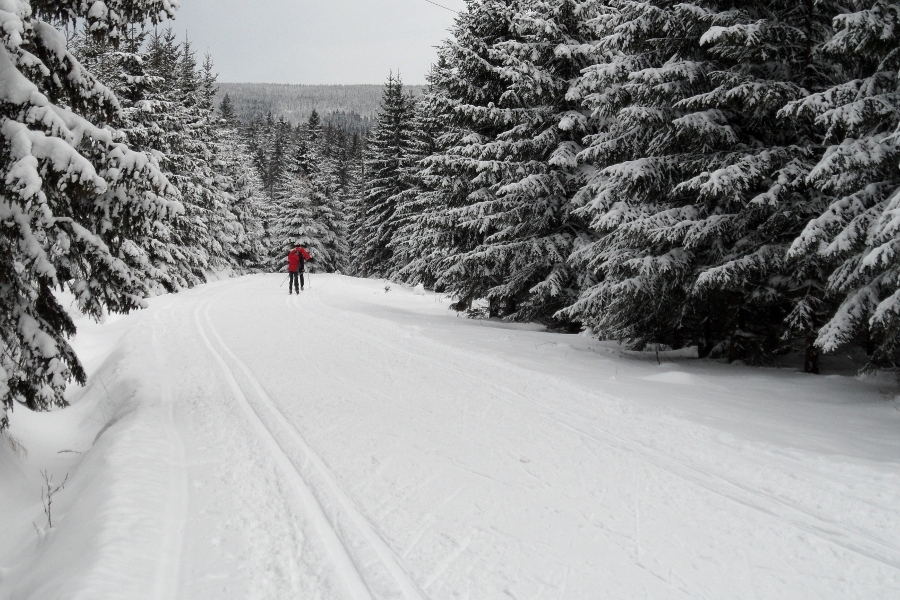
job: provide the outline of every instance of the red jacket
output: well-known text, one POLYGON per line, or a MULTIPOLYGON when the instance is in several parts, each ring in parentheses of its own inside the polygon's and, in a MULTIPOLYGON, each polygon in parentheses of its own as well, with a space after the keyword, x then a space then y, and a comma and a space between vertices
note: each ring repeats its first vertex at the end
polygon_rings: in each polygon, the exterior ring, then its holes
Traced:
POLYGON ((311 260, 311 256, 304 247, 298 246, 288 253, 288 268, 289 272, 296 272, 303 269, 303 262, 311 260))

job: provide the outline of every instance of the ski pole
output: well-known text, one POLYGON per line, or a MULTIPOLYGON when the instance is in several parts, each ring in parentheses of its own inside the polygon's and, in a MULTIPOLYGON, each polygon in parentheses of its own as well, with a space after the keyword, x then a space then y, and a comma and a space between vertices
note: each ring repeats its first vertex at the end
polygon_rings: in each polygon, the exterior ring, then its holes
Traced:
POLYGON ((279 286, 280 288, 283 287, 284 282, 286 282, 289 277, 289 273, 282 282, 280 286, 279 286))

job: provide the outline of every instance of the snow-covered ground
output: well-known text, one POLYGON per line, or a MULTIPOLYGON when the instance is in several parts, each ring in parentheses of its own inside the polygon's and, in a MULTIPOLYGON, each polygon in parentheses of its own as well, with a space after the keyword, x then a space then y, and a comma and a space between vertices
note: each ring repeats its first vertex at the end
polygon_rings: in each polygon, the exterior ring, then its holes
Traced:
POLYGON ((311 290, 289 297, 276 274, 213 283, 178 295, 155 298, 148 310, 98 326, 82 321, 76 345, 92 376, 85 390, 72 390, 72 407, 51 414, 12 413, 12 432, 22 448, 0 443, 0 599, 42 599, 529 598, 887 599, 900 597, 900 407, 889 379, 802 375, 785 369, 758 369, 666 356, 631 355, 585 337, 544 333, 539 327, 458 318, 439 297, 373 281, 314 275, 311 290), (51 529, 42 505, 43 474, 66 486, 53 497, 51 529))

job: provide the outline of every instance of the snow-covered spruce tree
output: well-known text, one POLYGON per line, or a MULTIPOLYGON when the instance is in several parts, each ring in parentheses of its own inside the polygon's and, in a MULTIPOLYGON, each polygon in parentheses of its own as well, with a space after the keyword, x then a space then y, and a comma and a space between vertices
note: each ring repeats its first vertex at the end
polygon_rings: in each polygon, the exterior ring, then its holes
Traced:
POLYGON ((415 272, 421 280, 434 279, 434 289, 451 292, 457 297, 456 309, 471 307, 473 300, 485 297, 489 290, 502 283, 491 270, 459 259, 483 243, 487 235, 463 219, 468 207, 491 196, 490 188, 498 182, 492 171, 480 169, 471 149, 495 139, 503 130, 506 111, 499 108, 508 84, 499 75, 499 64, 492 58, 491 51, 496 44, 513 39, 512 26, 520 3, 500 0, 479 0, 468 4, 466 11, 460 14, 451 32, 451 38, 439 48, 437 61, 431 72, 430 89, 427 99, 436 117, 442 120, 446 128, 436 141, 436 151, 421 162, 423 183, 429 191, 421 194, 421 209, 416 217, 416 226, 422 232, 418 237, 416 252, 419 257, 415 272))
POLYGON ((234 106, 229 94, 226 93, 220 103, 219 110, 220 117, 227 123, 231 125, 237 125, 239 122, 234 106))
MULTIPOLYGON (((164 151, 163 167, 181 193, 186 212, 175 222, 175 239, 180 256, 176 263, 191 286, 205 281, 206 273, 220 265, 216 259, 221 257, 221 248, 214 245, 221 200, 212 186, 213 175, 210 163, 213 157, 209 145, 211 124, 192 47, 189 42, 175 43, 170 30, 165 41, 169 48, 167 53, 175 52, 176 64, 169 78, 171 82, 168 92, 170 115, 167 130, 167 146, 164 151)), ((155 73, 162 78, 164 72, 155 73)))
POLYGON ((226 151, 222 142, 221 122, 215 112, 214 101, 217 91, 216 82, 217 78, 211 56, 207 54, 202 65, 195 75, 199 79, 198 94, 198 106, 207 125, 206 148, 210 172, 212 176, 211 180, 204 180, 213 198, 209 245, 213 266, 219 269, 237 269, 236 256, 246 255, 248 251, 248 240, 243 223, 235 212, 234 181, 230 176, 227 165, 223 158, 226 151))
POLYGON ((365 140, 360 139, 358 151, 350 165, 350 177, 346 206, 348 253, 348 273, 355 276, 364 278, 368 277, 368 270, 366 250, 367 230, 366 226, 367 220, 365 197, 366 186, 365 181, 366 177, 365 164, 366 147, 365 140))
POLYGON ((825 259, 836 266, 827 283, 832 297, 841 301, 839 309, 819 332, 817 346, 827 353, 854 342, 867 346, 870 369, 900 367, 900 262, 897 258, 900 247, 900 73, 900 3, 877 0, 850 1, 846 11, 834 18, 835 34, 820 46, 823 53, 843 66, 842 79, 833 86, 787 106, 784 115, 816 124, 828 146, 817 164, 804 173, 807 182, 835 200, 810 222, 791 247, 791 256, 800 260, 825 259))
POLYGON ((283 118, 275 119, 272 114, 268 114, 265 119, 250 124, 249 141, 254 157, 254 164, 261 179, 265 190, 270 199, 274 199, 276 189, 283 182, 289 161, 289 154, 293 145, 294 133, 290 125, 283 118))
POLYGON ((342 205, 342 223, 344 232, 345 256, 343 273, 358 274, 354 265, 355 256, 351 249, 355 219, 357 215, 356 205, 363 188, 362 176, 363 144, 363 136, 354 130, 354 123, 334 123, 328 122, 325 129, 326 143, 335 165, 340 188, 339 195, 342 205))
POLYGON ((287 183, 290 154, 292 150, 294 132, 291 126, 282 119, 276 119, 270 114, 263 120, 251 123, 249 129, 249 140, 254 159, 254 165, 261 180, 267 199, 261 206, 261 219, 264 233, 263 242, 267 257, 265 263, 269 269, 280 270, 283 261, 280 255, 273 264, 273 253, 280 253, 281 243, 278 220, 279 216, 278 197, 287 183))
POLYGON ((148 33, 130 28, 117 48, 96 41, 86 33, 77 37, 76 50, 82 61, 104 76, 103 82, 116 92, 123 104, 119 126, 133 148, 147 151, 168 169, 167 174, 183 191, 188 214, 177 220, 172 230, 163 232, 152 242, 151 255, 159 269, 156 279, 167 289, 175 290, 201 281, 207 269, 233 268, 240 270, 250 264, 259 265, 261 234, 247 235, 247 228, 258 227, 258 220, 249 208, 254 178, 235 119, 223 121, 214 116, 212 100, 216 92, 216 80, 211 59, 207 56, 202 67, 197 67, 188 43, 178 44, 171 29, 153 32, 147 53, 142 49, 148 33), (184 139, 188 129, 191 137, 184 139))
POLYGON ((212 178, 203 182, 213 200, 209 226, 210 238, 207 242, 214 267, 242 272, 249 268, 260 268, 263 262, 262 229, 259 208, 264 199, 260 180, 252 166, 252 156, 238 128, 237 120, 225 121, 215 114, 213 103, 217 91, 215 75, 211 57, 207 55, 202 66, 196 75, 199 79, 198 96, 198 107, 207 126, 204 130, 207 136, 203 149, 212 178))
MULTIPOLYGON (((72 51, 84 66, 115 94, 120 103, 120 110, 114 122, 116 129, 124 138, 125 142, 132 150, 145 153, 157 167, 163 156, 159 149, 164 148, 165 131, 157 124, 166 120, 168 104, 158 90, 164 79, 149 73, 145 43, 149 34, 145 28, 132 24, 115 43, 110 40, 93 36, 87 27, 83 27, 72 43, 72 51)), ((188 285, 174 266, 173 254, 179 253, 172 240, 172 227, 158 226, 145 245, 149 258, 148 280, 155 294, 165 290, 175 290, 188 285)))
MULTIPOLYGON (((815 142, 808 129, 777 118, 781 107, 827 85, 832 69, 813 51, 817 42, 826 39, 835 7, 828 3, 651 3, 622 2, 599 3, 596 20, 598 64, 588 69, 573 91, 591 106, 599 130, 580 157, 596 170, 579 198, 599 235, 598 241, 576 252, 573 261, 587 269, 595 282, 565 314, 583 319, 603 335, 639 346, 652 342, 674 345, 698 344, 703 354, 720 354, 732 359, 761 360, 782 348, 786 326, 814 327, 814 319, 802 319, 803 306, 817 306, 817 281, 823 274, 818 263, 788 264, 784 259, 790 242, 826 200, 806 183, 802 175, 814 158, 815 142)), ((815 369, 814 354, 808 368, 815 369)))
POLYGON ((339 171, 339 166, 327 144, 329 140, 323 134, 320 117, 313 111, 306 125, 302 142, 305 152, 306 163, 305 168, 311 192, 310 203, 312 225, 318 232, 318 239, 307 241, 310 245, 316 247, 315 264, 317 269, 327 272, 335 272, 344 270, 348 253, 344 198, 339 171))
POLYGON ((150 34, 144 64, 152 84, 140 106, 148 108, 144 143, 152 150, 165 174, 182 195, 185 211, 173 223, 170 238, 160 252, 171 265, 168 291, 174 291, 202 283, 210 266, 209 255, 203 243, 208 233, 205 210, 198 203, 198 197, 202 196, 203 188, 197 189, 192 185, 193 176, 207 171, 205 143, 199 132, 191 132, 192 124, 198 121, 198 109, 185 103, 195 98, 198 85, 196 77, 188 75, 188 71, 197 66, 188 46, 187 61, 171 27, 161 31, 155 30, 150 34))
POLYGON ((261 179, 253 164, 252 152, 230 103, 230 98, 226 95, 219 106, 220 120, 218 124, 215 149, 220 169, 223 173, 220 185, 228 194, 229 211, 234 214, 239 227, 233 231, 234 239, 228 247, 229 261, 239 271, 244 272, 262 269, 265 263, 266 249, 264 245, 265 234, 263 224, 267 201, 261 179))
POLYGON ((299 124, 292 130, 293 140, 293 148, 292 152, 294 160, 293 167, 299 170, 301 174, 308 178, 314 168, 310 145, 310 137, 317 137, 321 126, 321 119, 317 111, 313 109, 306 123, 299 124), (311 128, 313 133, 308 132, 311 128))
POLYGON ((299 241, 313 253, 317 269, 332 272, 343 270, 347 252, 342 189, 336 163, 325 143, 319 115, 314 111, 306 124, 293 128, 270 119, 264 124, 256 124, 259 130, 255 135, 261 169, 271 177, 271 206, 269 218, 271 232, 268 241, 271 268, 282 269, 286 254, 299 241), (267 145, 275 146, 271 153, 264 150, 267 145))
POLYGON ((355 162, 360 150, 360 134, 343 128, 343 126, 327 120, 322 130, 323 142, 326 152, 334 163, 334 172, 338 179, 341 190, 342 197, 348 198, 353 182, 355 162))
POLYGON ((435 206, 434 202, 440 202, 440 198, 429 185, 422 162, 438 150, 437 141, 445 128, 443 120, 435 109, 434 90, 430 84, 421 98, 417 100, 414 106, 407 151, 401 162, 400 177, 403 189, 394 200, 396 207, 394 220, 397 228, 391 243, 392 257, 392 277, 414 284, 421 283, 432 289, 437 278, 433 268, 435 261, 435 238, 428 225, 429 215, 436 210, 445 210, 442 205, 435 206))
POLYGON ((818 373, 818 355, 813 342, 823 317, 832 308, 822 294, 828 266, 815 258, 786 260, 786 252, 796 234, 829 203, 827 197, 804 181, 801 173, 812 165, 819 148, 814 132, 795 121, 777 118, 785 102, 829 86, 837 73, 833 63, 816 51, 817 45, 831 35, 831 20, 839 9, 835 1, 799 4, 784 2, 760 8, 750 3, 735 15, 732 5, 724 6, 706 23, 710 26, 699 41, 712 57, 711 81, 719 87, 708 96, 695 97, 680 103, 686 109, 724 111, 730 127, 738 134, 739 146, 726 152, 724 159, 704 156, 706 172, 681 186, 697 191, 701 206, 708 207, 710 200, 715 199, 715 211, 700 226, 717 228, 715 243, 726 242, 724 257, 714 248, 714 260, 706 259, 693 290, 693 298, 735 296, 738 302, 737 313, 719 318, 731 358, 757 358, 772 354, 785 341, 798 336, 805 346, 804 371, 818 373), (725 227, 720 226, 717 216, 723 214, 725 227))
POLYGON ((368 136, 365 164, 366 171, 364 204, 366 237, 365 252, 366 271, 368 275, 385 276, 390 273, 392 266, 392 252, 390 246, 396 231, 395 213, 397 196, 404 189, 400 171, 407 148, 412 118, 412 100, 404 93, 401 77, 391 74, 385 85, 375 126, 368 136))
MULTIPOLYGON (((554 313, 575 300, 574 279, 566 262, 576 243, 585 236, 585 223, 573 214, 571 198, 584 182, 575 156, 583 149, 580 143, 586 132, 587 119, 577 103, 566 98, 571 84, 588 64, 585 23, 593 7, 572 0, 550 1, 530 0, 506 4, 512 11, 508 37, 495 40, 487 48, 483 67, 491 70, 501 92, 497 100, 466 108, 475 130, 492 130, 489 135, 468 138, 454 149, 483 187, 470 197, 467 204, 455 210, 455 220, 471 237, 482 236, 481 243, 458 256, 462 273, 481 273, 484 287, 476 292, 488 300, 493 312, 514 319, 554 321, 554 313)), ((450 275, 443 278, 444 285, 453 292, 470 287, 465 274, 461 281, 450 275)))
POLYGON ((157 133, 154 143, 162 168, 181 194, 186 212, 175 220, 168 252, 172 259, 173 270, 177 271, 176 288, 204 282, 209 271, 232 268, 232 257, 242 250, 233 247, 244 235, 240 221, 231 209, 230 184, 223 164, 216 156, 218 121, 213 104, 215 92, 215 78, 209 58, 203 67, 198 67, 190 42, 177 43, 171 29, 151 35, 148 47, 147 68, 154 77, 155 85, 151 91, 154 101, 160 108, 152 125, 157 133))
POLYGON ((81 1, 31 2, 24 0, 8 0, 0 6, 0 22, 4 23, 0 40, 0 107, 0 430, 8 426, 7 410, 17 402, 37 411, 64 404, 63 390, 70 380, 84 381, 85 374, 67 340, 75 331, 74 324, 52 292, 65 287, 74 294, 80 311, 99 319, 105 310, 124 313, 140 306, 147 291, 147 258, 142 248, 158 224, 178 211, 178 204, 164 200, 177 194, 145 155, 131 151, 108 124, 116 119, 120 106, 113 93, 82 67, 67 47, 66 39, 50 22, 63 25, 86 19, 93 36, 119 41, 129 24, 151 22, 173 15, 177 2, 166 0, 113 0, 90 4, 81 1))
POLYGON ((288 253, 298 242, 303 243, 316 259, 324 254, 324 249, 319 242, 322 236, 313 216, 310 198, 312 191, 308 181, 299 170, 294 167, 287 171, 285 178, 275 189, 275 196, 272 206, 272 218, 268 242, 268 270, 275 272, 286 271, 287 267, 286 258, 288 253))

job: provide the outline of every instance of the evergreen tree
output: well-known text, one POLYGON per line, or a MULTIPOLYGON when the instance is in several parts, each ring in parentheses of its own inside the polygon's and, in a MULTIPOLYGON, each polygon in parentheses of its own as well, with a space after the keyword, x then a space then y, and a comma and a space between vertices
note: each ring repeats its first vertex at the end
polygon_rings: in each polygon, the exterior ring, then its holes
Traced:
POLYGON ((502 78, 502 64, 494 53, 494 47, 514 39, 513 23, 521 3, 502 0, 472 1, 457 20, 450 40, 439 48, 438 61, 432 70, 426 103, 445 128, 436 141, 436 151, 422 161, 422 181, 427 191, 420 195, 421 209, 415 219, 415 227, 421 231, 414 249, 418 257, 412 275, 425 283, 433 279, 435 288, 452 292, 457 298, 456 309, 471 308, 473 300, 486 297, 493 288, 503 284, 500 274, 493 271, 492 266, 476 260, 472 252, 484 243, 491 232, 482 229, 472 219, 475 206, 494 197, 501 174, 494 171, 501 161, 482 162, 490 143, 506 130, 507 118, 513 118, 515 98, 513 94, 505 95, 510 84, 502 78))
POLYGON ((263 229, 263 245, 268 256, 266 263, 268 268, 280 269, 282 257, 276 258, 278 262, 272 263, 273 248, 283 245, 279 230, 279 206, 284 187, 287 183, 288 175, 287 167, 293 133, 289 124, 282 119, 277 120, 270 114, 261 122, 252 123, 250 129, 250 143, 255 165, 266 195, 266 201, 261 207, 260 213, 263 229))
POLYGON ((317 111, 313 110, 309 118, 305 124, 297 126, 294 132, 294 153, 296 164, 303 176, 309 178, 311 174, 317 167, 314 162, 312 145, 318 143, 321 121, 317 111))
POLYGON ((319 250, 315 257, 317 267, 327 272, 344 270, 347 252, 345 209, 337 163, 332 156, 332 151, 328 146, 329 139, 323 135, 320 119, 316 111, 313 111, 306 125, 304 144, 308 161, 305 167, 311 190, 310 206, 313 225, 319 234, 315 242, 319 250))
POLYGON ((828 147, 817 162, 802 173, 807 183, 834 199, 830 205, 817 213, 791 247, 791 257, 802 260, 824 260, 836 267, 827 282, 831 297, 841 301, 840 307, 818 334, 817 346, 828 353, 855 341, 865 344, 870 355, 869 368, 896 368, 900 363, 900 269, 896 253, 900 242, 900 225, 896 217, 900 204, 900 30, 900 3, 877 0, 859 0, 848 3, 848 11, 835 17, 835 34, 821 45, 821 52, 841 65, 843 76, 835 85, 785 107, 784 114, 817 127, 828 147))
MULTIPOLYGON (((598 64, 588 69, 570 95, 585 98, 599 127, 581 158, 595 171, 578 200, 600 236, 597 241, 575 252, 575 261, 594 282, 566 314, 585 320, 604 335, 640 346, 652 342, 674 345, 698 344, 703 354, 718 354, 734 359, 762 360, 783 348, 786 328, 814 328, 813 319, 802 319, 805 308, 819 304, 817 280, 822 274, 817 263, 789 265, 784 259, 788 245, 825 200, 799 176, 809 167, 816 146, 807 129, 777 118, 784 105, 826 85, 833 72, 812 50, 817 41, 827 39, 835 7, 828 3, 735 3, 673 4, 657 1, 639 5, 624 1, 597 4, 598 64)), ((814 354, 807 368, 816 370, 814 354)))
POLYGON ((409 133, 412 117, 412 101, 403 91, 401 77, 391 74, 384 87, 381 105, 375 125, 367 140, 366 171, 364 205, 366 238, 364 256, 368 275, 386 276, 390 273, 392 265, 392 254, 391 245, 397 226, 395 215, 398 194, 403 191, 404 185, 401 179, 401 170, 409 141, 409 133))
POLYGON ((349 167, 350 179, 346 204, 348 233, 348 272, 352 275, 364 278, 368 277, 368 263, 366 251, 368 234, 365 196, 366 192, 366 178, 365 159, 366 151, 364 139, 356 138, 358 146, 349 167))
POLYGON ((351 155, 353 151, 353 135, 330 122, 326 122, 323 128, 323 149, 333 162, 334 173, 338 180, 342 197, 346 198, 349 192, 352 176, 351 155))
POLYGON ((312 191, 308 181, 295 162, 292 168, 288 170, 284 179, 276 188, 275 197, 272 203, 272 218, 268 243, 268 270, 278 272, 287 270, 286 257, 289 251, 299 243, 305 246, 316 260, 326 252, 319 240, 323 237, 315 222, 310 197, 312 191))
POLYGON ((233 110, 229 106, 227 94, 220 105, 219 112, 222 118, 219 122, 216 149, 219 162, 223 169, 223 178, 220 185, 227 192, 229 209, 235 216, 237 225, 232 232, 233 238, 228 248, 229 254, 229 262, 241 272, 265 268, 266 259, 265 234, 263 222, 268 206, 268 200, 264 191, 262 181, 253 165, 253 157, 250 147, 241 130, 233 110))
POLYGON ((227 173, 227 164, 216 155, 220 148, 218 121, 213 103, 216 85, 211 59, 207 57, 202 67, 198 66, 190 42, 177 43, 171 29, 151 34, 148 46, 147 64, 155 85, 151 90, 151 96, 160 108, 152 124, 157 136, 151 142, 157 152, 162 167, 181 194, 185 212, 177 218, 171 232, 171 238, 165 249, 177 277, 173 277, 169 286, 172 290, 204 282, 209 271, 235 268, 236 256, 245 254, 246 233, 240 218, 232 211, 233 197, 231 193, 234 183, 227 173))
POLYGON ((247 241, 243 224, 232 209, 235 201, 233 194, 235 182, 229 175, 222 145, 220 122, 215 113, 214 100, 216 92, 216 76, 211 57, 207 54, 200 69, 194 71, 194 76, 197 80, 197 107, 204 123, 204 149, 207 160, 207 178, 202 182, 207 186, 211 204, 208 244, 212 267, 221 270, 236 267, 236 257, 249 251, 245 246, 247 241))
MULTIPOLYGON (((155 91, 164 80, 153 75, 147 67, 147 55, 143 48, 148 36, 147 31, 132 24, 115 44, 109 40, 95 38, 86 26, 76 35, 71 45, 73 52, 81 63, 115 94, 120 104, 120 110, 114 122, 117 129, 123 136, 128 146, 133 150, 146 153, 151 162, 158 167, 162 156, 158 149, 163 147, 163 133, 156 123, 164 120, 168 106, 155 91)), ((148 254, 148 283, 155 294, 185 285, 174 265, 172 235, 172 227, 159 225, 152 237, 147 239, 145 249, 148 254)))
POLYGON ((270 268, 280 269, 287 251, 300 241, 309 248, 315 259, 317 268, 330 272, 344 270, 347 254, 347 245, 344 198, 344 189, 340 183, 339 167, 334 157, 335 151, 328 146, 332 139, 324 136, 319 115, 314 110, 308 122, 295 129, 283 121, 269 118, 263 123, 255 123, 252 127, 258 165, 263 178, 267 178, 270 198, 266 241, 270 268))
POLYGON ((219 113, 222 119, 227 123, 231 125, 236 125, 238 122, 233 103, 229 95, 226 92, 221 102, 219 108, 219 113))
POLYGON ((187 130, 190 120, 181 90, 184 80, 181 62, 181 49, 171 28, 155 30, 149 35, 146 52, 142 58, 142 65, 149 85, 139 94, 128 132, 135 141, 152 153, 169 179, 179 191, 185 210, 174 222, 167 240, 157 245, 156 250, 159 264, 168 264, 168 277, 164 284, 167 291, 175 291, 200 283, 208 266, 208 255, 199 246, 205 227, 202 223, 193 193, 184 198, 186 175, 193 167, 192 151, 202 148, 187 130))
POLYGON ((290 156, 289 155, 293 143, 294 133, 290 125, 282 118, 276 119, 270 114, 262 121, 251 124, 250 144, 254 155, 254 162, 267 194, 270 200, 274 200, 276 191, 285 179, 290 156))
MULTIPOLYGON (((209 138, 194 53, 189 42, 177 44, 172 30, 165 32, 166 58, 174 56, 175 62, 169 95, 169 125, 163 166, 182 195, 185 212, 175 223, 175 240, 180 250, 177 262, 188 285, 195 285, 204 281, 206 272, 213 268, 210 244, 215 210, 213 193, 207 186, 212 174, 207 161, 212 157, 206 143, 209 138)), ((164 71, 156 71, 159 76, 163 76, 164 71)), ((155 55, 151 47, 151 60, 155 55)))
POLYGON ((474 172, 482 187, 469 196, 466 203, 455 210, 455 220, 469 238, 481 238, 476 246, 455 256, 461 267, 442 276, 442 283, 453 292, 474 293, 488 300, 494 314, 502 314, 510 318, 551 321, 555 312, 574 301, 572 279, 567 260, 577 240, 584 236, 585 226, 572 212, 571 197, 584 183, 576 159, 587 121, 578 103, 566 98, 571 83, 586 65, 585 7, 570 0, 555 2, 540 1, 504 3, 507 32, 484 44, 485 60, 481 67, 488 69, 497 86, 497 99, 466 106, 469 129, 485 133, 465 138, 462 143, 451 149, 463 172, 474 172), (471 274, 476 274, 477 288, 472 289, 471 274))
MULTIPOLYGON (((407 153, 401 164, 400 177, 404 189, 395 198, 396 207, 395 220, 397 230, 391 243, 393 255, 393 269, 392 276, 416 284, 422 283, 430 288, 434 286, 438 275, 433 265, 445 256, 436 257, 433 253, 441 249, 434 244, 435 238, 429 224, 432 213, 444 211, 444 206, 440 202, 440 195, 435 193, 422 162, 438 151, 438 139, 446 127, 436 108, 434 85, 430 85, 425 93, 415 104, 407 153)), ((433 69, 428 78, 434 77, 433 69)))
POLYGON ((96 40, 120 41, 131 23, 154 22, 173 13, 166 0, 107 0, 105 12, 75 0, 35 3, 24 0, 8 0, 0 8, 5 34, 0 40, 0 146, 0 382, 0 431, 8 426, 7 410, 18 402, 36 411, 66 404, 62 393, 71 379, 84 383, 85 373, 67 339, 76 328, 52 290, 67 288, 75 295, 80 311, 99 319, 105 311, 125 312, 141 306, 148 289, 148 258, 144 249, 157 224, 166 220, 180 208, 165 198, 176 194, 146 155, 132 151, 109 125, 119 117, 120 105, 113 92, 97 80, 67 48, 67 39, 53 26, 85 21, 96 40))

